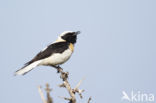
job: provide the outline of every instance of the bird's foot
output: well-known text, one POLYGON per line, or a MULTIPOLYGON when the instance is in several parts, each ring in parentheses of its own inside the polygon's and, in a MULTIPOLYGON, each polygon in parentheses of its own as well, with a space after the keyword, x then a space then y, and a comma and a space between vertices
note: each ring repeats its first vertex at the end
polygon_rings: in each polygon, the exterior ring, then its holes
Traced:
POLYGON ((58 65, 54 66, 53 67, 57 69, 57 73, 59 73, 63 71, 63 69, 58 65))

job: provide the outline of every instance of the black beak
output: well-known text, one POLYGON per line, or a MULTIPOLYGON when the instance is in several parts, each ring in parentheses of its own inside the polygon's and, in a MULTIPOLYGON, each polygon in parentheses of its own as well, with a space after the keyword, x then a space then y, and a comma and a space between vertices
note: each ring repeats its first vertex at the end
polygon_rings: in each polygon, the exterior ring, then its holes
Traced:
POLYGON ((75 32, 75 35, 77 35, 81 33, 82 32, 79 31, 75 32))

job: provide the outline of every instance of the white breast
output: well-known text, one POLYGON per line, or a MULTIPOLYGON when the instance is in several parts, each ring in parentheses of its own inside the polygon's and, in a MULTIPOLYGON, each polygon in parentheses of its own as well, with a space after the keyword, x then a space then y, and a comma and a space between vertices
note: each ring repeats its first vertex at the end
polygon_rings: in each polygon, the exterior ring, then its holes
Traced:
POLYGON ((42 65, 57 65, 61 64, 65 62, 69 59, 72 54, 72 51, 69 49, 66 50, 62 53, 58 53, 54 54, 47 58, 42 60, 43 61, 39 64, 42 65))

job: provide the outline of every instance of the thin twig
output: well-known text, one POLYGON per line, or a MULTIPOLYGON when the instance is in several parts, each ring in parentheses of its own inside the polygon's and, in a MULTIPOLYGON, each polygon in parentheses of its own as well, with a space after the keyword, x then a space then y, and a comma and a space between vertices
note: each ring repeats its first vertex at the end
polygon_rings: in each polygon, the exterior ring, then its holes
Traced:
POLYGON ((84 78, 80 80, 78 84, 77 84, 75 88, 79 88, 79 87, 84 79, 84 78))
POLYGON ((50 90, 49 85, 47 82, 46 87, 46 89, 45 89, 47 93, 47 103, 53 103, 53 100, 51 96, 50 95, 51 88, 50 90))
POLYGON ((75 93, 77 92, 82 100, 82 97, 83 99, 82 92, 84 92, 84 90, 80 90, 79 88, 81 84, 84 79, 80 80, 79 82, 73 90, 75 93))
MULTIPOLYGON (((52 66, 58 71, 56 72, 60 74, 60 78, 62 79, 63 83, 58 86, 61 87, 66 88, 70 96, 70 98, 64 97, 59 97, 62 98, 65 100, 70 101, 67 103, 76 103, 76 98, 75 94, 78 93, 81 99, 82 97, 82 92, 84 92, 84 90, 79 89, 80 86, 83 80, 83 79, 79 81, 77 85, 76 85, 74 89, 72 89, 68 81, 68 77, 69 73, 68 72, 64 72, 62 68, 59 66, 52 66)), ((53 100, 51 96, 50 95, 51 88, 50 90, 49 85, 47 82, 46 87, 46 89, 45 90, 47 94, 47 100, 45 99, 43 93, 41 89, 41 86, 38 87, 38 90, 40 95, 43 102, 44 103, 53 103, 53 100)), ((90 103, 91 99, 91 97, 89 98, 87 103, 90 103)))
POLYGON ((47 96, 47 100, 45 99, 43 93, 41 89, 41 86, 38 86, 38 90, 42 101, 44 102, 42 103, 53 103, 53 100, 51 96, 50 97, 50 93, 51 89, 49 88, 49 84, 46 84, 46 88, 45 89, 47 96))
POLYGON ((68 77, 69 73, 68 72, 64 72, 62 68, 58 66, 59 67, 54 66, 54 68, 56 68, 58 73, 62 74, 60 76, 60 77, 63 81, 64 86, 67 90, 69 94, 71 97, 72 98, 68 101, 71 103, 76 103, 75 92, 74 94, 73 90, 70 85, 68 81, 68 77))
POLYGON ((70 101, 71 99, 72 98, 63 97, 59 96, 59 98, 64 98, 62 99, 70 101))
POLYGON ((44 97, 43 93, 41 89, 41 86, 38 86, 38 90, 42 101, 43 103, 47 103, 46 99, 44 97))

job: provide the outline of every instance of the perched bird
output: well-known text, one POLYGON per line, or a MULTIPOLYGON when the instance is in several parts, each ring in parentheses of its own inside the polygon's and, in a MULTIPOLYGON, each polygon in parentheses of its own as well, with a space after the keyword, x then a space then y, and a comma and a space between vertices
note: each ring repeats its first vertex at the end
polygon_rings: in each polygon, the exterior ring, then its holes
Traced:
POLYGON ((68 60, 71 56, 74 50, 74 45, 76 42, 77 38, 77 34, 81 33, 80 32, 80 31, 75 32, 71 31, 66 31, 64 32, 60 35, 56 41, 49 45, 44 49, 37 54, 33 59, 25 64, 24 67, 23 67, 15 72, 15 75, 23 75, 29 72, 30 71, 34 68, 41 65, 46 66, 60 66, 58 65, 62 64, 68 60))

